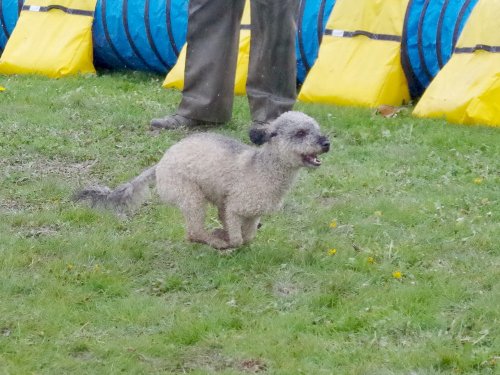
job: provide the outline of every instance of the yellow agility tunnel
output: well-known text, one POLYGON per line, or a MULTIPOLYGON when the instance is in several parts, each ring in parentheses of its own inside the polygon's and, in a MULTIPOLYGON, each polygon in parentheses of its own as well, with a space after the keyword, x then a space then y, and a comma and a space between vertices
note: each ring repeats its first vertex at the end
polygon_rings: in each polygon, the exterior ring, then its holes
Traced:
POLYGON ((500 27, 500 0, 480 0, 472 12, 469 20, 465 26, 451 59, 438 74, 427 89, 413 112, 416 116, 423 117, 444 118, 451 122, 463 124, 482 124, 500 127, 500 35, 498 31, 500 27))
POLYGON ((0 58, 0 74, 40 74, 55 78, 80 73, 95 73, 93 62, 92 31, 92 25, 94 18, 94 12, 97 0, 60 0, 57 5, 48 0, 27 0, 21 8, 19 19, 0 58))
POLYGON ((328 21, 317 59, 300 91, 299 100, 309 102, 319 102, 331 104, 375 107, 383 104, 392 105, 400 105, 409 102, 410 98, 407 81, 401 63, 401 44, 403 27, 408 0, 338 0, 328 21))

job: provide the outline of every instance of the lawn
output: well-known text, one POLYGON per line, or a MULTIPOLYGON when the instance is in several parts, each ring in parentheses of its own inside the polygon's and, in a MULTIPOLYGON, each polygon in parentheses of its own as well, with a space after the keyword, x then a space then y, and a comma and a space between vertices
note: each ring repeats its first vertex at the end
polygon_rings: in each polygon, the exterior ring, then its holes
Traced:
MULTIPOLYGON (((0 294, 0 374, 308 374, 424 375, 437 374, 498 374, 500 357, 500 250, 500 128, 453 126, 441 120, 414 119, 407 107, 394 118, 385 118, 368 109, 299 104, 295 107, 316 118, 332 139, 332 151, 322 156, 323 164, 318 170, 303 170, 280 212, 265 218, 254 242, 227 256, 207 246, 185 242, 180 212, 161 204, 155 196, 135 214, 123 217, 73 202, 70 197, 77 188, 97 183, 116 186, 158 161, 165 149, 186 135, 187 131, 152 134, 147 127, 150 118, 174 112, 181 94, 161 88, 162 77, 146 74, 105 72, 98 76, 53 80, 31 77, 1 77, 0 108, 0 294)), ((248 141, 249 110, 244 97, 236 100, 232 122, 211 130, 248 141)), ((218 226, 212 209, 207 225, 218 226)))

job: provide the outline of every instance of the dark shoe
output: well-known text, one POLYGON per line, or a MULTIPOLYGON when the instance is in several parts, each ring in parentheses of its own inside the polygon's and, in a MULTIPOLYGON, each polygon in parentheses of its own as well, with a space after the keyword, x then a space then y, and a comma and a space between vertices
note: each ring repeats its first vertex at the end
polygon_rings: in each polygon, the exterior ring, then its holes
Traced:
POLYGON ((190 119, 177 114, 173 114, 162 118, 156 118, 151 120, 150 124, 151 130, 163 130, 161 129, 171 130, 194 127, 207 124, 208 123, 198 120, 190 119))
POLYGON ((267 141, 268 139, 269 126, 269 122, 259 121, 253 121, 251 127, 249 131, 249 135, 251 142, 257 145, 261 145, 267 141))

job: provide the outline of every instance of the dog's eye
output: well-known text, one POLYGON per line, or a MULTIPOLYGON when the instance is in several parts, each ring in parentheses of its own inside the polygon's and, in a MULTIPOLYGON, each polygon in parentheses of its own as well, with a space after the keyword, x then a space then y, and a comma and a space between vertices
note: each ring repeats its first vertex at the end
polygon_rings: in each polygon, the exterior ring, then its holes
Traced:
POLYGON ((298 130, 295 135, 296 137, 301 138, 305 137, 307 135, 307 131, 306 131, 302 129, 300 130, 298 130))

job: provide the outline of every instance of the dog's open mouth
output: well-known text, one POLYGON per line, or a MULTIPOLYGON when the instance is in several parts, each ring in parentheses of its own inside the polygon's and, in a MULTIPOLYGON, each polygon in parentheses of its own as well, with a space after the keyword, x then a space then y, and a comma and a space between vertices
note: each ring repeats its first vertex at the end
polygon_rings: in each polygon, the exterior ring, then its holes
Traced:
POLYGON ((321 165, 321 161, 317 156, 317 154, 303 154, 302 157, 303 163, 307 166, 318 167, 321 165))

